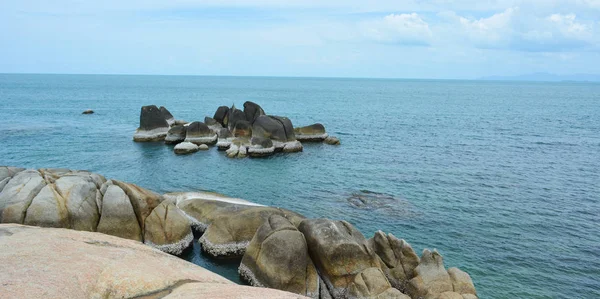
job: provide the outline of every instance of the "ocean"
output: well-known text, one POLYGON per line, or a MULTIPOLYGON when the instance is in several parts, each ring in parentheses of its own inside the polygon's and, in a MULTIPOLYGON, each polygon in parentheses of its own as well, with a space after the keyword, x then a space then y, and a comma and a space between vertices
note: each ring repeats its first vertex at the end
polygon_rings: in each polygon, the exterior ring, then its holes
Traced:
MULTIPOLYGON (((40 168, 57 167, 89 170, 159 192, 209 190, 267 205, 291 209, 306 216, 348 220, 370 238, 378 229, 408 241, 419 254, 424 248, 439 249, 447 267, 459 267, 470 274, 481 298, 600 298, 600 83, 563 83, 370 79, 168 76, 73 75, 32 75, 0 74, 0 165, 40 168), (279 154, 263 159, 229 159, 215 149, 186 156, 175 156, 170 145, 132 142, 132 136, 139 123, 140 106, 153 104, 166 106, 178 120, 197 121, 213 115, 218 106, 235 104, 239 108, 248 99, 261 105, 268 114, 288 116, 296 127, 321 122, 330 134, 339 137, 343 145, 305 144, 303 153, 279 154), (85 109, 94 109, 95 115, 81 115, 85 109)), ((198 252, 198 245, 184 257, 238 282, 235 261, 211 261, 198 252)))

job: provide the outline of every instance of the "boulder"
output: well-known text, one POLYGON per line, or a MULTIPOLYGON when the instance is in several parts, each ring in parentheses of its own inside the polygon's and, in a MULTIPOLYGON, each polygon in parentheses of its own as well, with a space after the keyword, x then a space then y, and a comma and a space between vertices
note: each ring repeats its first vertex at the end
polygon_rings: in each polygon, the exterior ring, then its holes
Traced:
POLYGON ((217 134, 219 139, 224 139, 233 137, 233 135, 229 129, 225 128, 221 128, 218 132, 217 134))
POLYGON ((133 141, 140 142, 163 141, 165 138, 169 129, 169 125, 165 119, 160 109, 154 105, 144 106, 141 108, 140 119, 140 125, 133 137, 133 141))
POLYGON ((321 142, 325 140, 328 136, 323 125, 318 123, 307 126, 295 128, 294 129, 295 136, 297 140, 304 142, 321 142))
POLYGON ((246 119, 245 115, 243 111, 238 109, 234 106, 232 106, 229 110, 227 116, 227 127, 232 133, 238 121, 246 121, 246 119))
MULTIPOLYGON (((298 230, 304 234, 308 245, 310 255, 327 287, 333 298, 345 298, 350 295, 349 289, 356 276, 365 270, 372 267, 379 268, 380 266, 377 256, 369 247, 366 239, 357 229, 347 222, 343 221, 334 221, 327 219, 307 219, 299 223, 298 230)), ((372 279, 385 280, 385 276, 381 273, 382 277, 372 279)))
POLYGON ((450 277, 453 287, 453 291, 462 295, 463 297, 468 294, 475 296, 477 295, 475 287, 469 274, 457 268, 453 267, 448 269, 448 273, 450 277))
MULTIPOLYGON (((175 154, 182 155, 194 153, 198 151, 199 151, 199 146, 193 143, 189 142, 184 142, 177 144, 174 148, 174 150, 175 154)), ((201 144, 204 145, 206 144, 201 144)))
POLYGON ((297 140, 292 140, 294 141, 290 141, 283 143, 284 144, 280 145, 281 149, 280 150, 285 153, 288 153, 299 152, 303 151, 303 145, 297 140))
POLYGON ((210 117, 205 117, 204 122, 218 137, 221 130, 222 128, 223 130, 223 126, 218 122, 214 119, 210 117))
POLYGON ((0 193, 3 189, 8 183, 13 176, 22 171, 26 169, 23 168, 9 167, 4 166, 0 166, 0 193))
POLYGON ((238 120, 240 121, 237 121, 232 132, 233 136, 236 137, 241 137, 248 138, 252 137, 252 126, 249 121, 242 120, 238 120))
POLYGON ((25 170, 15 174, 5 185, 0 194, 0 223, 15 223, 22 224, 25 218, 26 212, 32 201, 42 188, 47 184, 39 172, 35 170, 25 170))
POLYGON ((183 125, 181 126, 186 125, 190 123, 184 120, 175 120, 173 124, 174 125, 183 125))
POLYGON ((269 116, 272 118, 276 120, 281 123, 281 124, 284 128, 284 130, 286 137, 286 141, 296 141, 293 125, 290 119, 286 117, 276 116, 269 116))
POLYGON ((187 128, 182 125, 173 125, 168 131, 165 139, 165 143, 168 144, 177 144, 182 142, 185 140, 186 136, 187 128))
POLYGON ((188 248, 193 240, 193 235, 190 221, 186 215, 176 206, 174 200, 165 200, 152 210, 152 212, 145 218, 144 243, 165 252, 178 255, 182 253, 184 249, 188 248))
POLYGON ((227 127, 227 117, 229 109, 229 107, 225 106, 220 106, 216 111, 213 117, 213 119, 214 119, 224 127, 227 127))
POLYGON ((100 220, 98 224, 97 231, 106 234, 119 237, 138 241, 142 241, 142 232, 129 198, 125 192, 118 186, 110 181, 104 184, 107 184, 102 201, 102 208, 100 220))
POLYGON ((376 267, 372 267, 366 269, 355 275, 353 281, 349 284, 347 298, 387 298, 410 299, 410 297, 400 292, 399 290, 392 288, 382 271, 376 267))
POLYGON ((273 155, 275 151, 275 148, 272 141, 269 139, 261 137, 251 137, 251 146, 249 146, 247 152, 250 157, 264 157, 273 155))
POLYGON ((57 192, 53 184, 44 186, 41 190, 33 199, 27 210, 26 216, 23 223, 27 225, 47 227, 70 228, 68 212, 64 198, 57 192))
POLYGON ((92 114, 95 112, 93 110, 89 109, 84 111, 83 110, 82 114, 92 114))
POLYGON ((391 285, 398 290, 405 292, 409 281, 415 277, 415 269, 419 263, 419 258, 410 245, 406 241, 397 239, 392 233, 387 235, 381 231, 377 231, 372 238, 368 240, 369 245, 379 258, 381 267, 391 285))
POLYGON ((310 258, 305 238, 288 219, 276 214, 268 217, 266 221, 260 226, 250 242, 239 267, 239 274, 253 286, 273 288, 290 292, 314 298, 319 298, 319 278, 315 267, 310 258))
POLYGON ((0 264, 3 268, 0 272, 0 280, 2 284, 0 297, 9 299, 20 298, 181 298, 298 298, 298 295, 277 290, 238 285, 199 266, 149 247, 137 242, 97 233, 51 228, 42 228, 3 223, 0 227, 0 264))
POLYGON ((288 141, 285 129, 282 123, 273 117, 262 115, 256 118, 252 129, 253 137, 259 137, 274 140, 272 141, 286 142, 288 141))
POLYGON ((159 109, 164 119, 165 119, 169 126, 171 126, 175 123, 175 119, 168 109, 163 106, 160 106, 159 109))
POLYGON ((185 142, 191 142, 197 145, 203 144, 207 144, 209 145, 217 143, 217 135, 205 124, 201 122, 192 122, 187 128, 185 142))
POLYGON ((437 298, 441 293, 453 291, 453 285, 449 275, 444 266, 442 257, 436 250, 432 251, 425 249, 422 254, 419 265, 415 269, 415 277, 410 280, 407 286, 407 293, 413 298, 417 298, 421 297, 425 298, 437 298))
POLYGON ((101 203, 98 203, 97 198, 102 196, 98 190, 99 184, 103 183, 104 178, 95 179, 93 176, 82 173, 67 173, 56 180, 54 185, 56 190, 63 198, 68 211, 69 227, 76 230, 92 231, 96 231, 98 222, 100 218, 101 203))
POLYGON ((146 218, 164 199, 161 195, 146 189, 138 186, 134 184, 122 182, 117 180, 111 180, 114 184, 119 186, 127 195, 133 208, 140 227, 141 227, 142 231, 144 230, 144 222, 146 218))
POLYGON ((332 145, 340 145, 341 143, 339 139, 339 138, 333 136, 329 136, 323 141, 327 144, 332 145))
POLYGON ((208 145, 204 144, 202 144, 198 146, 198 149, 204 151, 209 150, 209 149, 208 145))
POLYGON ((244 109, 244 112, 246 120, 251 124, 253 124, 256 118, 261 115, 265 115, 265 113, 261 106, 255 103, 250 101, 246 101, 243 105, 244 109))

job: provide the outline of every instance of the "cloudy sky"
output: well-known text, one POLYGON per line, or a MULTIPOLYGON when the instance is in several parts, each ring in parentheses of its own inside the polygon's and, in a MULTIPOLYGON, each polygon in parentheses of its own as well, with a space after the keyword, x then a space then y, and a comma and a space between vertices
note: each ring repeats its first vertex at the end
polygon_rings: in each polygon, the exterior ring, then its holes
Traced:
POLYGON ((600 0, 401 0, 383 1, 346 0, 221 0, 196 1, 116 0, 95 1, 71 0, 0 0, 0 73, 85 73, 215 75, 303 76, 431 78, 473 78, 492 75, 515 75, 540 72, 560 74, 600 73, 600 0))

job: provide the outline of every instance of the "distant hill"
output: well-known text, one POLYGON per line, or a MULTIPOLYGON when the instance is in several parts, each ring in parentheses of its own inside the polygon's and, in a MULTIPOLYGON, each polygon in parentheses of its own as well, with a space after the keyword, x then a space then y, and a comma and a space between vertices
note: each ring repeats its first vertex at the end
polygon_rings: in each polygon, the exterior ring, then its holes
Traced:
POLYGON ((534 73, 530 74, 515 76, 492 76, 479 78, 479 80, 506 81, 542 81, 557 82, 566 81, 589 82, 600 82, 600 75, 588 74, 559 75, 552 74, 548 73, 534 73))

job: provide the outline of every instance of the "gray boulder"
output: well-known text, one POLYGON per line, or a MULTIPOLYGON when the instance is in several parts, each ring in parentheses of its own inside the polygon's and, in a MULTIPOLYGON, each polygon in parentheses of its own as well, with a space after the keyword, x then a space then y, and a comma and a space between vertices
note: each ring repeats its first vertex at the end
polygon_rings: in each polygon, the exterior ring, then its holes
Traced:
POLYGON ((193 143, 197 145, 204 144, 211 145, 217 143, 217 135, 205 124, 201 122, 192 122, 187 128, 185 141, 193 143))
POLYGON ((165 119, 169 126, 173 125, 175 123, 175 119, 168 109, 161 105, 159 109, 164 119, 165 119))
POLYGON ((282 123, 276 119, 272 117, 264 115, 260 115, 262 116, 257 117, 253 125, 253 137, 258 137, 270 139, 276 141, 283 143, 288 141, 287 138, 286 131, 282 123))
POLYGON ((238 121, 246 121, 246 119, 245 115, 243 111, 238 109, 237 109, 234 104, 229 110, 227 116, 227 127, 232 133, 238 121))
POLYGON ((227 117, 229 109, 229 107, 225 106, 220 106, 216 111, 213 117, 213 119, 214 119, 224 127, 227 127, 227 117))
POLYGON ((233 136, 236 137, 241 137, 250 138, 252 135, 252 126, 249 121, 244 120, 240 120, 238 121, 237 121, 232 132, 233 136))
POLYGON ((381 268, 391 285, 398 290, 405 292, 409 281, 416 276, 415 269, 419 263, 419 258, 410 245, 405 240, 400 240, 392 234, 387 235, 381 231, 377 231, 372 238, 368 240, 369 245, 377 255, 380 261, 381 268))
POLYGON ((145 218, 144 243, 165 252, 178 255, 188 248, 193 240, 193 235, 190 221, 186 215, 178 208, 172 200, 165 200, 160 204, 145 218))
MULTIPOLYGON (((177 144, 174 148, 174 153, 178 155, 184 155, 194 153, 200 150, 199 146, 193 143, 189 142, 184 142, 177 144)), ((203 144, 201 144, 205 146, 207 145, 203 144)))
POLYGON ((302 142, 321 142, 325 140, 328 136, 323 125, 319 123, 315 123, 315 124, 303 127, 294 128, 294 131, 296 139, 302 142))
POLYGON ((261 115, 265 115, 265 113, 261 106, 255 103, 250 101, 246 101, 243 105, 244 109, 244 112, 246 120, 251 124, 253 124, 256 118, 261 115))
POLYGON ((251 144, 248 148, 248 155, 251 157, 264 157, 273 155, 275 152, 275 148, 272 141, 269 139, 261 137, 251 137, 251 144))
POLYGON ((15 223, 22 224, 25 218, 26 212, 32 201, 37 194, 46 184, 45 180, 38 171, 32 170, 24 170, 14 175, 6 184, 0 194, 0 223, 15 223))
POLYGON ((141 108, 140 119, 140 125, 135 134, 134 135, 133 140, 137 142, 143 142, 160 141, 164 140, 166 136, 169 129, 169 125, 165 119, 160 109, 154 105, 149 106, 144 106, 141 108))
POLYGON ((332 145, 340 145, 341 143, 339 139, 339 138, 333 136, 329 136, 323 141, 327 144, 332 145))
POLYGON ((142 230, 138 222, 132 205, 128 196, 119 186, 115 185, 109 180, 106 184, 106 190, 103 197, 102 202, 101 218, 98 224, 97 231, 103 233, 119 237, 138 241, 142 241, 142 230))
POLYGON ((168 144, 177 144, 184 141, 186 137, 186 132, 187 132, 186 128, 182 125, 174 125, 169 129, 165 139, 165 143, 168 144))

